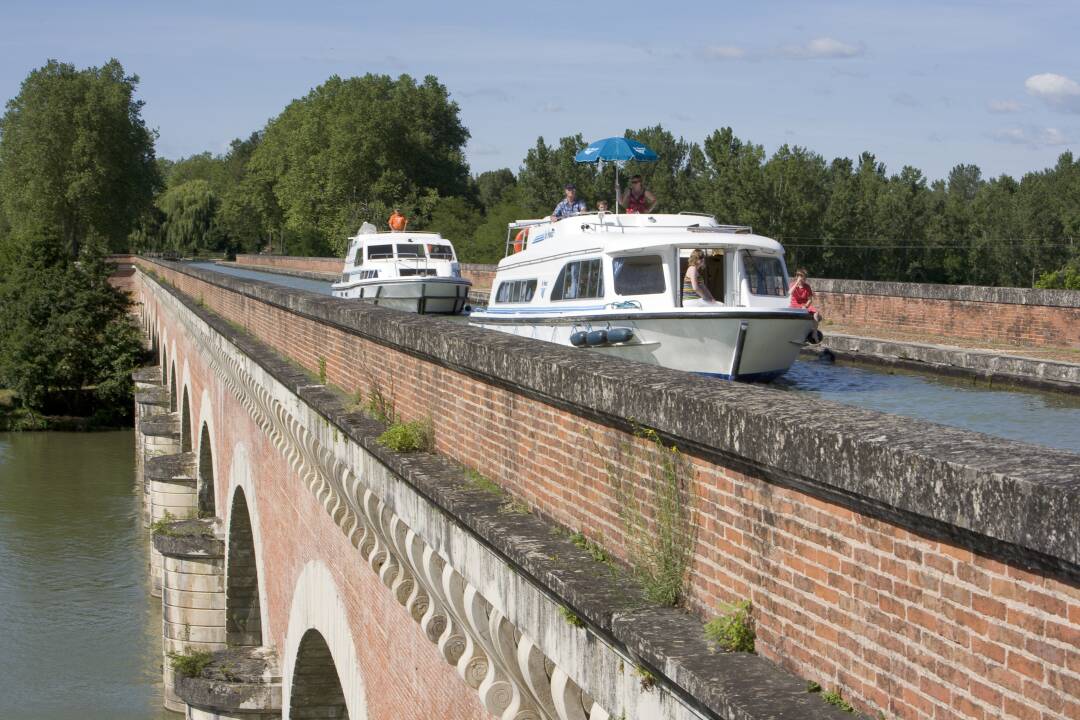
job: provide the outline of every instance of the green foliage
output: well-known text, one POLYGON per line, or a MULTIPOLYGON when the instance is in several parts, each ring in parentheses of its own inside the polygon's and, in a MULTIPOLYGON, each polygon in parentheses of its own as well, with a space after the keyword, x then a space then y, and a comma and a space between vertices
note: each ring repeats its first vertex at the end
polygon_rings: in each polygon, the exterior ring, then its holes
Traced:
POLYGON ((571 626, 577 628, 582 628, 585 624, 582 619, 566 606, 559 606, 558 610, 561 617, 571 626))
POLYGON ((1056 271, 1046 273, 1040 276, 1035 285, 1036 288, 1051 289, 1059 289, 1080 290, 1080 262, 1076 262, 1056 271))
POLYGON ((635 668, 635 674, 638 676, 641 689, 645 691, 651 690, 655 685, 655 677, 651 671, 641 665, 637 665, 635 668))
POLYGON ((576 532, 570 535, 570 540, 573 544, 586 552, 596 561, 611 566, 613 563, 613 559, 601 545, 589 539, 582 532, 576 532))
POLYGON ((220 234, 215 219, 220 202, 208 181, 201 179, 194 179, 178 185, 172 186, 156 201, 164 216, 161 230, 165 248, 176 250, 185 255, 193 255, 203 251, 219 249, 220 234))
POLYGON ((184 676, 194 678, 200 677, 205 669, 213 662, 213 656, 211 652, 198 649, 192 649, 183 653, 169 652, 167 655, 170 661, 171 666, 174 671, 184 676))
POLYGON ((503 490, 499 485, 474 469, 468 468, 465 472, 465 479, 472 487, 492 495, 503 495, 503 490))
POLYGON ((633 573, 651 601, 668 606, 676 605, 681 597, 696 537, 695 513, 689 485, 692 468, 684 455, 674 446, 666 446, 654 430, 638 427, 635 436, 648 442, 645 448, 630 440, 621 443, 615 457, 606 464, 608 478, 616 493, 620 517, 627 535, 633 573), (647 504, 642 502, 642 496, 649 499, 647 504))
POLYGON ((816 693, 821 692, 822 688, 820 684, 816 682, 812 681, 808 681, 806 688, 807 693, 816 693))
POLYGON ((390 425, 395 424, 397 421, 393 400, 383 394, 380 387, 375 383, 371 381, 368 396, 368 400, 366 408, 369 414, 376 420, 385 424, 390 425))
POLYGON ((755 634, 752 616, 752 607, 750 601, 742 601, 725 607, 726 612, 705 624, 704 629, 706 637, 726 650, 736 652, 754 652, 755 646, 755 634))
POLYGON ((829 704, 837 707, 843 711, 849 713, 854 713, 854 707, 842 697, 842 693, 839 688, 832 691, 826 691, 821 694, 822 700, 829 704))
POLYGON ((496 170, 480 173, 474 180, 476 186, 478 198, 481 206, 485 212, 489 211, 503 200, 505 195, 517 185, 517 179, 508 167, 496 170))
POLYGON ((150 530, 152 535, 172 536, 173 534, 170 525, 178 519, 168 511, 165 511, 164 515, 157 520, 152 522, 150 526, 150 530))
POLYGON ((320 384, 326 385, 327 380, 327 362, 325 357, 319 356, 318 361, 318 376, 320 384))
POLYGON ((438 200, 433 209, 430 220, 425 229, 438 232, 453 243, 460 254, 463 244, 466 248, 469 244, 461 242, 472 237, 482 217, 480 212, 461 197, 446 197, 438 200))
POLYGON ((429 419, 406 422, 396 422, 390 425, 377 439, 378 443, 390 449, 400 453, 423 452, 430 452, 434 446, 434 441, 432 424, 429 419))
POLYGON ((119 61, 111 60, 101 67, 77 70, 71 65, 52 61, 28 74, 18 95, 8 103, 0 127, 0 238, 20 249, 33 240, 54 243, 72 260, 79 257, 82 245, 92 238, 110 249, 122 249, 136 221, 150 205, 160 180, 154 160, 153 135, 141 118, 142 102, 133 98, 139 78, 126 75, 119 61))

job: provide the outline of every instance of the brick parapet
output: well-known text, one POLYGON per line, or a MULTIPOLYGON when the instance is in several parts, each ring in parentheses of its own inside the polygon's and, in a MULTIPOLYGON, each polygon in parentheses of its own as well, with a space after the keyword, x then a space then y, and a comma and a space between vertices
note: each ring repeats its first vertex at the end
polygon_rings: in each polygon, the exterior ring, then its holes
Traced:
POLYGON ((903 716, 929 717, 945 708, 973 717, 1036 706, 1048 717, 1065 717, 1074 710, 1080 660, 1075 642, 1080 615, 1076 530, 1066 519, 1075 516, 1079 457, 825 403, 791 410, 769 389, 697 382, 675 372, 620 363, 424 318, 325 301, 321 298, 160 264, 151 267, 180 289, 313 371, 323 359, 330 381, 363 394, 376 385, 393 397, 406 418, 433 414, 440 450, 498 480, 504 487, 569 527, 583 529, 625 558, 628 552, 603 454, 629 441, 647 452, 649 445, 627 434, 628 417, 657 428, 691 452, 699 518, 690 603, 702 615, 715 614, 718 603, 748 597, 755 601, 761 653, 827 686, 841 685, 860 701, 903 716))
POLYGON ((254 254, 237 254, 235 263, 242 265, 323 273, 340 274, 343 266, 343 260, 339 258, 272 255, 254 254))

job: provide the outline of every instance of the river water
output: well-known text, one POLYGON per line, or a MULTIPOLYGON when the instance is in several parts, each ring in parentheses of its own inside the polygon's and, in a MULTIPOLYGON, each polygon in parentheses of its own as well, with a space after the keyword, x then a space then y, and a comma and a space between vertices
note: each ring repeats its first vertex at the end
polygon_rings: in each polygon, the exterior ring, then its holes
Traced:
POLYGON ((148 532, 141 527, 141 492, 135 488, 133 431, 100 433, 0 433, 0 717, 4 720, 175 720, 181 716, 164 711, 161 704, 161 601, 148 595, 148 532))

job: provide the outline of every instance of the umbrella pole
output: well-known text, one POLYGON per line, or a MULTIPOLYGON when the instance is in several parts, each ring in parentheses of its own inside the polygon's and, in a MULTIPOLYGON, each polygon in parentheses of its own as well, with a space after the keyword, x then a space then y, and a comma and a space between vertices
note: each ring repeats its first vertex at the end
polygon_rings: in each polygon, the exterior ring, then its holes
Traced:
POLYGON ((616 171, 615 174, 615 212, 616 216, 618 215, 619 205, 619 167, 617 161, 615 164, 616 171))

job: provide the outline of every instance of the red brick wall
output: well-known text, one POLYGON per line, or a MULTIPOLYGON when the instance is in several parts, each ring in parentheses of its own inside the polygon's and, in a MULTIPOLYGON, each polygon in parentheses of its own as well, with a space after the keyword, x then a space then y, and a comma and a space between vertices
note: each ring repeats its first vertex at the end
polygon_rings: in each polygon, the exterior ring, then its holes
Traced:
MULTIPOLYGON (((826 688, 838 687, 861 708, 906 718, 1080 718, 1080 587, 971 553, 720 465, 694 458, 691 486, 698 517, 688 606, 704 620, 720 612, 721 603, 752 599, 758 635, 758 652, 826 688)), ((329 382, 363 396, 376 384, 406 419, 433 417, 439 451, 494 479, 507 490, 571 529, 580 529, 624 560, 631 551, 618 512, 620 501, 605 465, 626 446, 645 454, 656 450, 646 441, 535 400, 202 281, 158 266, 153 269, 190 296, 204 298, 206 306, 315 372, 324 357, 329 382)), ((625 463, 620 476, 633 480, 645 503, 653 502, 637 464, 625 463)))
POLYGON ((461 268, 462 276, 470 280, 474 291, 490 292, 495 274, 495 266, 490 265, 472 264, 462 264, 461 268))
POLYGON ((313 272, 320 272, 341 274, 344 262, 342 258, 310 257, 245 254, 238 254, 235 261, 241 265, 257 266, 313 272))
MULTIPOLYGON (((169 357, 182 374, 185 363, 192 379, 189 391, 192 423, 204 416, 203 391, 207 389, 214 432, 216 499, 219 517, 225 519, 229 510, 230 488, 238 480, 229 476, 237 447, 245 446, 256 493, 246 499, 257 519, 261 550, 260 582, 267 596, 269 626, 263 628, 263 643, 275 648, 283 660, 295 586, 307 562, 317 560, 330 569, 345 609, 366 694, 367 716, 373 720, 400 720, 404 718, 490 718, 476 692, 464 683, 401 605, 394 598, 301 479, 232 393, 222 384, 188 340, 183 327, 147 293, 142 293, 143 302, 169 336, 169 357), (176 341, 175 357, 171 344, 176 341)), ((338 666, 338 674, 349 671, 338 666)))
POLYGON ((865 328, 869 330, 900 331, 952 338, 1027 346, 1060 346, 1080 349, 1080 308, 1070 308, 989 303, 848 294, 814 293, 819 300, 819 308, 828 320, 852 328, 865 328))

